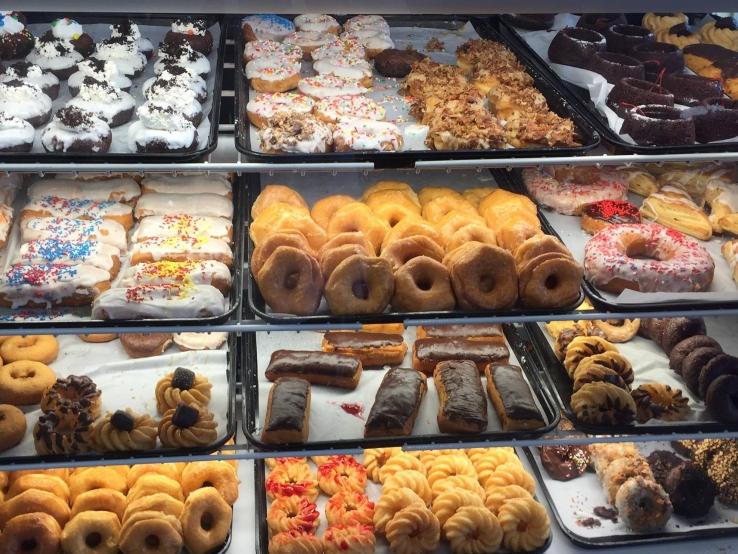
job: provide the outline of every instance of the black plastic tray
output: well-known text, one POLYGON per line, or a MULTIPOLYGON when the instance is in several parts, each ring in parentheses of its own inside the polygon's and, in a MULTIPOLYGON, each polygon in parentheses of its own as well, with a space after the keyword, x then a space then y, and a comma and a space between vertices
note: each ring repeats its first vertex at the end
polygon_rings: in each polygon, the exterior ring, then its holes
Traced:
POLYGON ((650 155, 724 152, 738 149, 738 137, 732 142, 723 142, 703 144, 698 143, 687 145, 662 146, 633 144, 625 141, 608 124, 607 120, 597 109, 591 101, 588 90, 569 82, 558 76, 548 64, 531 48, 527 44, 512 25, 503 17, 493 16, 489 24, 498 27, 501 33, 507 40, 510 47, 520 57, 528 60, 540 71, 546 75, 567 100, 573 104, 585 116, 587 120, 608 144, 612 146, 616 152, 633 153, 650 155))
MULTIPOLYGON (((369 322, 397 322, 422 319, 443 319, 463 317, 481 317, 519 315, 549 315, 559 313, 566 313, 579 306, 584 299, 584 292, 580 291, 580 297, 570 306, 553 309, 539 309, 527 308, 520 305, 504 310, 472 311, 466 311, 459 309, 449 311, 415 312, 385 312, 377 314, 349 315, 316 314, 307 316, 300 316, 276 313, 269 310, 251 271, 249 271, 247 282, 247 292, 249 305, 256 316, 266 321, 274 323, 300 323, 319 324, 369 322)), ((259 175, 252 175, 248 185, 249 200, 246 209, 249 215, 249 225, 251 207, 261 190, 261 179, 259 175)), ((499 187, 505 188, 505 172, 493 172, 499 187)), ((247 253, 249 264, 254 250, 253 241, 247 236, 247 253)), ((558 237, 549 226, 546 232, 558 237)))
MULTIPOLYGON (((241 176, 235 178, 232 188, 233 194, 233 265, 231 269, 232 281, 228 297, 229 307, 223 315, 201 318, 175 319, 119 319, 99 320, 90 318, 90 306, 78 309, 62 308, 54 308, 50 310, 22 309, 14 310, 23 314, 70 314, 79 316, 78 320, 50 319, 35 321, 26 319, 14 320, 6 320, 0 317, 0 329, 45 329, 83 327, 88 328, 151 326, 190 326, 225 323, 233 318, 240 308, 243 292, 244 242, 244 205, 246 201, 245 183, 238 182, 246 177, 241 176)), ((4 314, 14 311, 3 307, 4 314)))
MULTIPOLYGON (((15 464, 42 464, 52 467, 58 463, 96 461, 111 461, 134 458, 143 462, 158 462, 167 457, 182 457, 201 454, 209 454, 219 450, 236 435, 237 428, 236 403, 236 383, 238 375, 238 368, 242 366, 244 353, 241 347, 239 337, 233 332, 228 338, 227 375, 229 381, 228 388, 228 401, 227 420, 225 434, 213 444, 201 447, 192 447, 171 449, 160 447, 153 450, 112 452, 108 453, 90 452, 73 455, 37 455, 5 456, 0 452, 0 466, 11 466, 15 464)), ((150 389, 153 403, 155 382, 152 381, 150 389)), ((26 433, 32 433, 33 429, 30 425, 26 433)), ((108 391, 109 394, 115 394, 115 391, 108 391)), ((12 470, 12 467, 6 467, 5 470, 12 470)))
POLYGON ((542 474, 535 458, 537 454, 528 447, 522 448, 531 466, 532 471, 542 490, 557 524, 562 531, 575 545, 589 549, 616 547, 623 547, 636 545, 657 544, 674 541, 681 541, 732 536, 738 534, 738 525, 733 528, 716 528, 700 530, 690 530, 679 533, 669 532, 663 532, 648 534, 631 534, 615 535, 591 538, 578 535, 575 530, 565 525, 554 498, 547 486, 548 477, 542 474))
MULTIPOLYGON (((71 162, 78 163, 98 163, 102 162, 119 163, 175 162, 194 161, 204 157, 216 149, 218 138, 218 126, 223 74, 223 59, 226 40, 227 28, 222 17, 215 15, 194 16, 203 17, 211 25, 220 24, 220 35, 218 43, 214 45, 217 54, 215 66, 210 69, 215 72, 214 88, 208 92, 213 102, 208 117, 211 123, 210 130, 207 140, 203 145, 204 137, 199 137, 199 148, 193 152, 181 153, 90 153, 56 152, 0 153, 0 162, 35 163, 71 162)), ((26 16, 29 24, 48 23, 59 17, 70 17, 85 25, 100 23, 115 23, 129 18, 140 24, 169 26, 173 18, 180 17, 175 14, 152 14, 102 13, 98 14, 61 12, 57 13, 41 12, 26 12, 26 16)), ((147 63, 154 63, 153 59, 147 63)), ((154 44, 155 49, 159 46, 154 44)))
POLYGON ((542 436, 556 428, 561 417, 551 392, 552 385, 535 355, 533 346, 524 326, 504 324, 503 328, 510 348, 515 354, 536 398, 541 406, 546 423, 544 427, 533 430, 507 431, 502 429, 476 434, 446 434, 442 433, 393 437, 359 437, 347 440, 311 441, 305 443, 276 445, 263 443, 256 435, 260 420, 259 391, 259 374, 256 340, 254 333, 245 333, 242 348, 244 364, 242 374, 243 383, 242 394, 242 415, 243 429, 248 441, 255 449, 266 452, 335 450, 339 452, 348 449, 390 446, 412 445, 456 443, 462 444, 470 442, 522 439, 542 436))
MULTIPOLYGON (((659 303, 655 302, 646 302, 637 304, 629 303, 619 304, 616 299, 607 298, 598 288, 585 277, 582 282, 582 287, 586 296, 597 310, 625 313, 633 313, 667 311, 672 312, 678 310, 685 312, 696 310, 738 308, 738 294, 735 301, 709 301, 677 300, 659 303)), ((529 196, 535 202, 528 192, 523 182, 520 170, 514 169, 509 171, 499 170, 495 175, 505 173, 497 178, 499 183, 505 183, 512 191, 529 196)), ((546 216, 546 211, 539 207, 538 214, 544 231, 560 238, 546 216)))
POLYGON ((573 391, 573 385, 562 363, 556 356, 538 323, 526 324, 537 357, 541 362, 542 366, 546 368, 554 389, 554 395, 563 413, 573 424, 576 429, 591 434, 621 434, 640 435, 678 433, 692 433, 738 431, 738 424, 729 424, 712 421, 683 421, 663 422, 656 424, 610 425, 595 425, 579 421, 571 407, 570 402, 573 391))
MULTIPOLYGON (((416 160, 432 160, 559 156, 582 155, 599 144, 599 137, 586 118, 579 113, 572 103, 562 96, 540 70, 521 56, 520 61, 534 79, 535 85, 547 99, 550 108, 559 115, 571 118, 574 122, 583 146, 558 148, 538 147, 513 149, 503 148, 484 150, 426 150, 391 152, 366 151, 312 154, 270 154, 258 152, 251 143, 249 131, 251 125, 245 112, 249 96, 249 87, 243 71, 243 60, 244 40, 241 32, 236 34, 236 149, 255 161, 274 163, 373 162, 376 167, 412 167, 416 160)), ((384 16, 392 27, 420 27, 446 29, 457 29, 470 20, 480 36, 507 44, 505 38, 481 19, 473 16, 427 15, 418 14, 411 16, 384 16)))

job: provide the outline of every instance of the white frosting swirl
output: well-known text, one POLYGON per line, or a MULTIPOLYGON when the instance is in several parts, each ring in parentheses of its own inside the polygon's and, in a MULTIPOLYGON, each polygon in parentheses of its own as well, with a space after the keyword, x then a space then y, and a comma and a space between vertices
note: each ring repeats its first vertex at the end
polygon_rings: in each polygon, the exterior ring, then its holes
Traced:
POLYGON ((0 12, 0 35, 10 35, 19 33, 25 29, 25 25, 20 21, 11 15, 13 11, 7 11, 3 12, 0 12))
POLYGON ((172 131, 182 130, 190 124, 181 113, 176 112, 170 105, 159 101, 148 101, 137 109, 137 114, 142 123, 149 129, 172 131))
POLYGON ((202 20, 192 21, 181 19, 175 19, 171 25, 171 29, 173 32, 182 34, 204 36, 207 30, 202 20))
POLYGON ((69 40, 77 40, 84 32, 82 25, 75 20, 65 17, 52 21, 51 28, 53 36, 60 39, 69 40))

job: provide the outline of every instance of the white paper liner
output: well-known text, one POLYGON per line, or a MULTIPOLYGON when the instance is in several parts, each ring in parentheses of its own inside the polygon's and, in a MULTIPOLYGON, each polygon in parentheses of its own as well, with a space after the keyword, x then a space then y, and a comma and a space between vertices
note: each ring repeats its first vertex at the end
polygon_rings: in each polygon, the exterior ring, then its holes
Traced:
MULTIPOLYGON (((206 377, 212 385, 211 399, 207 409, 213 413, 218 426, 218 438, 215 442, 222 441, 227 433, 229 398, 228 363, 228 347, 226 342, 219 350, 180 352, 177 346, 173 344, 162 355, 131 360, 118 339, 105 343, 88 343, 73 335, 57 336, 59 343, 59 357, 49 365, 59 378, 71 375, 87 375, 94 381, 101 393, 101 416, 119 409, 131 408, 137 414, 149 414, 158 422, 161 416, 157 412, 155 392, 156 383, 168 373, 179 367, 186 367, 206 377)), ((41 412, 37 405, 22 407, 26 415, 27 429, 24 439, 18 446, 0 453, 0 459, 17 456, 36 456, 33 438, 33 429, 41 412)), ((157 449, 167 450, 158 441, 157 449)))
MULTIPOLYGON (((587 472, 581 476, 569 481, 558 481, 550 478, 541 464, 537 448, 531 448, 535 462, 543 478, 543 484, 548 490, 551 503, 558 512, 565 528, 574 534, 587 539, 604 538, 615 540, 635 535, 619 518, 617 523, 595 516, 593 511, 596 506, 608 506, 606 497, 599 480, 594 472, 587 472), (585 527, 578 522, 591 517, 601 520, 600 527, 585 527)), ((674 514, 668 521, 662 532, 673 534, 695 533, 695 531, 728 528, 734 528, 738 523, 738 510, 729 507, 716 500, 714 506, 704 518, 689 518, 674 514)), ((672 450, 668 442, 635 443, 644 457, 656 450, 672 450)))
MULTIPOLYGON (((208 27, 213 37, 213 48, 208 58, 211 65, 211 71, 205 79, 208 98, 202 105, 203 116, 201 124, 197 127, 198 139, 197 151, 203 149, 208 145, 211 125, 210 114, 212 108, 218 57, 218 48, 221 30, 220 23, 208 27)), ((159 43, 163 40, 170 27, 159 25, 150 25, 137 23, 142 37, 150 39, 154 47, 154 57, 148 61, 142 74, 134 79, 130 92, 136 101, 137 107, 143 104, 146 100, 143 94, 142 87, 144 82, 154 76, 154 64, 159 43)), ((107 153, 135 153, 130 150, 128 143, 128 128, 137 118, 135 111, 130 122, 112 129, 112 140, 111 145, 107 153)), ((84 24, 84 32, 90 35, 96 43, 110 37, 109 22, 98 24, 84 24)), ((72 98, 66 80, 60 82, 59 96, 52 102, 52 116, 72 98)), ((31 152, 47 154, 46 150, 42 147, 40 136, 48 124, 36 128, 36 137, 31 152)), ((29 24, 28 29, 36 36, 40 36, 50 29, 50 23, 29 24)), ((89 156, 105 155, 93 153, 89 156)), ((6 65, 14 63, 10 60, 6 65)))
MULTIPOLYGON (((359 384, 354 391, 339 388, 316 385, 311 385, 311 405, 308 442, 344 440, 358 440, 364 438, 364 426, 387 368, 377 369, 364 369, 359 384), (361 405, 362 414, 358 417, 345 412, 340 405, 344 403, 361 405)), ((280 349, 321 351, 323 332, 304 331, 286 336, 282 333, 256 333, 256 341, 258 372, 259 412, 259 428, 254 435, 258 437, 264 424, 269 392, 273 384, 266 378, 265 373, 273 351, 280 349)), ((440 403, 432 376, 427 378, 427 390, 413 428, 412 436, 433 435, 444 437, 437 427, 437 416, 440 403)), ((488 432, 502 430, 498 416, 487 394, 486 380, 482 374, 481 380, 487 401, 488 432)), ((415 327, 405 329, 404 338, 408 349, 402 367, 412 367, 412 353, 415 336, 415 327)), ((510 349, 509 364, 520 365, 515 353, 510 349)), ((541 413, 545 414, 533 393, 541 413)))
MULTIPOLYGON (((403 50, 407 48, 412 48, 426 55, 436 62, 456 65, 456 49, 468 40, 480 38, 472 24, 468 22, 456 30, 437 28, 407 27, 391 27, 391 37, 397 49, 403 50), (429 41, 434 38, 440 40, 444 45, 444 52, 430 51, 425 47, 429 41)), ((385 120, 395 123, 402 130, 409 124, 415 124, 419 123, 410 114, 410 105, 398 91, 402 83, 402 79, 382 77, 376 70, 373 75, 374 84, 366 96, 376 101, 385 108, 386 112, 385 120)), ((251 149, 257 152, 262 152, 257 128, 249 123, 249 132, 251 149)), ((302 61, 301 77, 307 77, 315 75, 311 62, 302 61)), ((257 93, 249 87, 249 98, 253 98, 257 93)))

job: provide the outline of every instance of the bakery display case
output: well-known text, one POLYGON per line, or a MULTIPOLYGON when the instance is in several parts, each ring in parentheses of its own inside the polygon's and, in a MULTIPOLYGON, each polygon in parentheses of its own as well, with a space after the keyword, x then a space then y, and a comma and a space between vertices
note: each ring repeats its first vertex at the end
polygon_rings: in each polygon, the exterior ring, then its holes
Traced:
MULTIPOLYGON (((172 32, 194 52, 209 32, 213 39, 204 93, 202 132, 197 151, 168 155, 127 152, 59 157, 38 152, 0 154, 6 243, 1 250, 0 316, 0 375, 17 379, 17 363, 35 369, 33 398, 19 398, 0 378, 1 443, 0 461, 0 550, 17 546, 32 532, 65 552, 81 551, 94 526, 107 526, 122 552, 140 551, 146 533, 187 552, 286 552, 298 547, 322 551, 399 552, 420 543, 426 552, 459 552, 472 542, 478 552, 579 552, 582 547, 613 551, 682 551, 730 546, 735 536, 736 356, 732 342, 736 312, 734 221, 737 153, 725 144, 609 149, 613 132, 549 66, 536 57, 495 11, 513 12, 524 7, 474 2, 357 6, 347 15, 343 6, 178 5, 140 6, 133 0, 118 8, 70 3, 66 14, 40 0, 27 6, 27 29, 38 36, 50 30, 52 40, 105 42, 129 17, 155 50, 143 76, 133 78, 131 94, 143 104, 145 82, 166 65, 156 45, 172 32), (444 150, 427 147, 341 152, 349 141, 339 135, 328 153, 264 153, 248 109, 258 94, 244 74, 263 23, 300 32, 334 21, 356 36, 343 38, 362 42, 372 61, 348 65, 369 72, 373 91, 348 103, 349 109, 381 108, 407 145, 454 112, 454 86, 478 103, 467 112, 503 129, 542 98, 541 120, 568 121, 577 144, 535 142, 510 133, 492 148, 444 150), (705 263, 688 279, 690 290, 615 290, 598 278, 585 253, 602 226, 661 226, 669 240, 700 247, 705 263), (109 276, 72 293, 53 276, 81 263, 109 276), (410 79, 389 77, 410 47, 431 59, 410 79), (132 289, 162 289, 188 283, 175 307, 170 296, 136 302, 132 289), (381 266, 381 301, 367 308, 371 288, 362 271, 381 266), (12 355, 12 349, 55 345, 58 353, 12 355), (219 291, 223 308, 212 314, 213 298, 197 292, 206 286, 219 291), (505 275, 511 299, 488 302, 505 275), (583 209, 582 204, 622 202, 621 210, 583 209), (79 392, 73 422, 60 407, 79 392), (389 43, 403 56, 376 60, 389 43), (301 10, 335 14, 335 19, 314 15, 295 18, 301 10), (422 83, 435 78, 442 84, 431 93, 422 83), (442 285, 424 283, 430 267, 442 285), (29 222, 64 218, 66 226, 29 222)), ((297 79, 345 71, 303 62, 297 79)), ((580 6, 527 3, 524 11, 565 13, 580 6)), ((274 42, 283 55, 313 44, 298 34, 299 43, 274 42)), ((1 48, 21 18, 1 13, 10 26, 0 33, 1 48)), ((621 260, 659 257, 624 247, 621 260)), ((69 100, 69 85, 62 84, 54 112, 69 100)), ((718 30, 729 29, 729 21, 714 17, 718 30)), ((279 125, 253 117, 265 129, 279 125)), ((716 104, 729 113, 728 98, 716 104)))

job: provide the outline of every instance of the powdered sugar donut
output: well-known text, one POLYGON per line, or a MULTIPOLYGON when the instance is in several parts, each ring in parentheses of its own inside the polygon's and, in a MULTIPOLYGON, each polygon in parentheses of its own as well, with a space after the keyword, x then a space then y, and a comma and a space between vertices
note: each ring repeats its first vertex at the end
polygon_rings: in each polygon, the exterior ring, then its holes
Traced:
POLYGON ((300 48, 303 54, 303 59, 310 60, 312 52, 317 49, 336 40, 335 35, 329 33, 325 33, 309 31, 297 31, 285 37, 283 44, 287 44, 296 46, 300 48))
POLYGON ((137 43, 127 37, 120 36, 104 40, 97 43, 95 52, 92 57, 102 60, 109 60, 114 62, 120 73, 132 78, 138 76, 143 70, 147 62, 146 58, 138 49, 137 43))
POLYGON ((193 124, 170 106, 157 102, 148 101, 137 109, 139 120, 132 123, 128 131, 128 141, 130 150, 134 152, 190 152, 195 150, 197 146, 197 132, 193 124))
POLYGON ((272 14, 261 14, 244 17, 241 21, 242 31, 246 41, 261 40, 271 40, 280 41, 289 34, 295 31, 295 26, 289 19, 272 14))
POLYGON ((293 59, 275 56, 254 59, 246 64, 245 72, 247 77, 250 81, 251 87, 258 92, 285 92, 296 87, 300 77, 299 75, 301 67, 300 62, 293 59))
POLYGON ((365 49, 357 39, 340 39, 334 36, 330 41, 311 52, 312 59, 316 61, 325 58, 334 58, 348 56, 359 58, 366 58, 366 53, 365 49))
POLYGON ((41 136, 42 145, 47 152, 54 152, 103 153, 109 150, 112 139, 112 133, 108 124, 91 112, 71 106, 58 110, 51 122, 44 130, 41 136))
POLYGON ((303 114, 278 114, 269 122, 269 126, 259 131, 260 141, 262 151, 273 153, 289 152, 298 153, 322 153, 327 151, 332 143, 332 133, 330 127, 312 116, 303 114))
POLYGON ((706 290, 712 281, 714 272, 714 261, 708 252, 695 240, 678 231, 655 224, 625 224, 609 226, 594 235, 585 245, 584 269, 586 278, 599 288, 616 294, 628 289, 644 292, 692 292, 706 290))
POLYGON ((311 112, 315 104, 314 100, 307 96, 293 92, 284 92, 286 93, 263 94, 259 94, 248 102, 247 107, 247 115, 252 124, 259 128, 265 127, 274 116, 279 113, 284 113, 307 114, 311 112))
POLYGON ((0 152, 29 152, 32 147, 35 135, 35 131, 32 125, 23 119, 0 112, 0 152))
POLYGON ((314 62, 313 67, 316 72, 320 75, 334 75, 349 80, 356 81, 362 86, 369 88, 372 86, 372 66, 363 58, 348 56, 331 58, 323 58, 314 62))
POLYGON ((342 78, 335 75, 324 74, 302 79, 298 83, 298 87, 299 91, 313 98, 319 99, 334 96, 347 96, 365 94, 369 90, 355 81, 342 78))
POLYGON ((251 41, 246 44, 244 49, 243 58, 246 62, 259 58, 276 56, 283 57, 294 60, 299 60, 303 58, 303 50, 297 45, 289 43, 286 40, 282 43, 271 40, 261 40, 251 41))
POLYGON ((33 126, 37 128, 50 120, 52 103, 50 98, 44 94, 38 86, 21 82, 18 79, 0 83, 0 112, 26 120, 33 126))
POLYGON ((0 76, 0 82, 7 82, 13 80, 18 80, 24 83, 32 84, 41 88, 42 92, 48 96, 53 100, 57 98, 59 92, 60 84, 59 80, 54 74, 49 71, 44 72, 39 66, 26 61, 19 61, 7 67, 4 74, 0 76))
POLYGON ((93 58, 89 58, 77 64, 77 71, 70 76, 68 82, 70 92, 74 97, 78 94, 80 86, 85 77, 90 77, 99 81, 105 82, 121 90, 128 92, 132 85, 131 79, 120 73, 117 66, 114 61, 93 58))
POLYGON ((211 68, 210 63, 206 56, 196 51, 186 42, 180 42, 178 43, 164 43, 160 44, 158 52, 158 58, 154 65, 154 73, 158 75, 165 71, 169 66, 174 65, 180 66, 191 73, 202 76, 206 76, 210 72, 211 68))
POLYGON ((625 174, 615 170, 607 169, 602 169, 592 175, 592 181, 585 184, 568 181, 559 180, 544 171, 536 169, 524 169, 522 173, 523 179, 529 193, 539 204, 549 207, 562 214, 572 215, 579 214, 584 205, 602 200, 627 200, 628 182, 625 174))
POLYGON ((26 58, 30 62, 38 66, 43 70, 51 71, 60 80, 66 80, 76 69, 76 64, 83 59, 82 55, 74 49, 73 45, 67 40, 55 38, 53 35, 46 35, 36 39, 34 50, 30 52, 26 58))
POLYGON ((344 26, 344 30, 348 32, 363 29, 371 29, 383 32, 386 34, 390 34, 390 28, 388 23, 382 16, 376 15, 357 15, 347 20, 344 26))
POLYGON ((295 17, 294 22, 296 28, 300 31, 337 34, 340 29, 340 25, 334 17, 326 14, 302 14, 295 17))
POLYGON ((136 105, 134 98, 128 93, 115 88, 107 84, 86 76, 80 86, 78 95, 67 102, 67 106, 71 106, 89 110, 108 123, 109 127, 116 127, 128 122, 131 118, 136 105))
POLYGON ((401 150, 402 145, 402 134, 399 128, 393 123, 369 119, 349 118, 341 118, 334 128, 333 137, 335 151, 368 150, 393 151, 401 150))
POLYGON ((359 41, 364 46, 368 58, 372 59, 385 50, 396 47, 390 36, 390 35, 382 31, 371 28, 360 28, 341 34, 340 39, 347 40, 354 39, 359 41))
POLYGON ((314 111, 317 118, 328 123, 336 123, 340 118, 349 117, 373 120, 377 121, 383 120, 386 114, 385 108, 372 99, 365 96, 357 95, 352 96, 334 96, 321 99, 315 104, 314 111))

